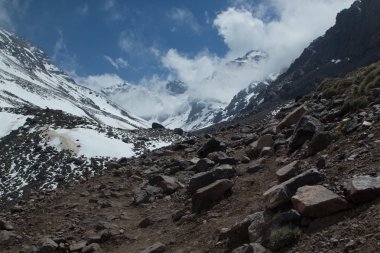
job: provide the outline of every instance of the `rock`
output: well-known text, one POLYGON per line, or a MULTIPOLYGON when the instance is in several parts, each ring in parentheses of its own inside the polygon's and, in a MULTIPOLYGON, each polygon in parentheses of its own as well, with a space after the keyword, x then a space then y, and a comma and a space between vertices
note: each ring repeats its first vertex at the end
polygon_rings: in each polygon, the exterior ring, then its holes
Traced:
POLYGON ((145 228, 153 224, 153 221, 148 217, 147 217, 143 219, 139 222, 138 227, 143 228, 145 228))
POLYGON ((40 239, 37 243, 39 250, 38 252, 41 253, 50 253, 55 252, 58 247, 58 244, 54 241, 51 239, 47 237, 40 239))
POLYGON ((332 214, 346 209, 350 206, 346 200, 342 198, 338 195, 324 187, 320 185, 313 186, 304 186, 299 188, 296 193, 292 198, 292 202, 295 209, 303 215, 309 217, 313 218, 322 217, 328 216, 332 214))
POLYGON ((218 151, 220 152, 214 152, 209 154, 208 157, 213 161, 216 163, 223 164, 235 165, 239 162, 238 161, 236 158, 227 156, 224 152, 218 151))
POLYGON ((163 175, 153 175, 149 180, 149 184, 155 186, 162 188, 163 192, 166 194, 171 194, 184 186, 176 179, 176 178, 163 175))
POLYGON ((207 171, 215 165, 215 162, 207 158, 202 158, 193 166, 192 170, 198 172, 203 172, 207 171))
POLYGON ((225 179, 220 179, 222 180, 218 180, 211 184, 205 187, 198 189, 192 198, 192 211, 195 213, 199 213, 203 210, 209 208, 213 203, 214 202, 220 200, 225 194, 228 191, 232 188, 233 184, 233 182, 229 180, 225 179))
POLYGON ((252 243, 250 244, 244 244, 244 245, 239 247, 232 251, 232 253, 263 253, 267 252, 265 248, 261 245, 257 243, 252 243))
POLYGON ((152 129, 164 129, 166 128, 162 125, 158 123, 154 122, 153 124, 152 122, 152 129))
POLYGON ((0 232, 0 245, 9 245, 14 244, 16 243, 17 235, 13 232, 5 230, 1 231, 0 232))
POLYGON ((98 253, 98 252, 100 253, 101 251, 100 245, 96 243, 92 243, 88 245, 82 249, 82 253, 98 253))
POLYGON ((274 143, 272 136, 273 135, 268 134, 261 136, 259 139, 251 144, 247 152, 248 157, 252 158, 250 159, 258 157, 263 149, 263 148, 268 147, 272 147, 274 143))
POLYGON ((262 234, 264 224, 265 224, 264 216, 264 212, 258 212, 254 214, 253 213, 251 221, 252 219, 252 221, 248 228, 248 233, 250 242, 254 242, 260 238, 262 234))
POLYGON ((10 231, 14 230, 14 227, 8 222, 6 220, 0 219, 0 230, 6 230, 10 231))
POLYGON ((277 132, 278 132, 287 127, 291 127, 293 125, 298 123, 302 117, 307 111, 307 108, 303 105, 290 112, 277 126, 277 132))
POLYGON ((137 192, 136 190, 133 196, 133 202, 135 205, 139 205, 144 203, 148 203, 150 198, 150 195, 144 190, 138 190, 137 192))
POLYGON ((300 169, 300 161, 296 160, 285 166, 277 170, 276 174, 278 178, 279 182, 283 182, 297 175, 300 169))
POLYGON ((75 243, 71 245, 70 246, 70 252, 75 252, 81 250, 85 247, 86 247, 87 243, 87 241, 81 241, 76 243, 75 243))
POLYGON ((247 216, 247 217, 240 221, 236 223, 228 229, 224 229, 220 234, 218 239, 219 241, 226 240, 227 240, 228 246, 229 249, 233 249, 244 243, 250 242, 249 241, 248 227, 252 224, 252 222, 260 217, 260 214, 256 213, 253 214, 247 216))
POLYGON ((264 159, 262 158, 257 160, 256 160, 248 164, 247 168, 247 172, 250 173, 254 173, 264 168, 263 161, 264 163, 264 159))
POLYGON ((303 116, 299 122, 293 135, 291 138, 289 145, 289 152, 291 153, 293 152, 304 144, 307 140, 311 140, 316 132, 318 132, 322 131, 322 125, 319 120, 311 116, 303 116))
POLYGON ((355 177, 349 181, 345 184, 345 189, 347 193, 348 198, 353 202, 355 203, 359 203, 363 202, 370 201, 380 196, 380 176, 376 177, 372 177, 372 176, 367 175, 365 176, 361 176, 355 177))
POLYGON ((213 152, 220 151, 225 151, 226 147, 225 143, 224 143, 220 140, 215 138, 211 138, 206 142, 198 152, 198 156, 201 158, 204 158, 209 154, 213 152))
POLYGON ((319 156, 317 163, 316 162, 316 166, 318 169, 322 169, 326 168, 327 164, 327 156, 321 156, 320 158, 319 156))
POLYGON ((311 156, 327 148, 330 144, 332 140, 332 139, 331 135, 327 132, 319 132, 314 135, 309 144, 308 151, 308 155, 311 156))
POLYGON ((311 169, 281 183, 281 184, 274 186, 268 190, 263 194, 266 204, 267 208, 271 209, 287 203, 291 200, 291 198, 295 193, 299 187, 306 185, 313 185, 321 181, 326 177, 318 171, 314 169, 311 169))
POLYGON ((207 172, 203 172, 196 174, 191 178, 189 183, 188 190, 190 193, 194 193, 195 191, 212 183, 220 179, 229 179, 235 176, 235 170, 232 166, 228 165, 222 165, 220 166, 207 172))
POLYGON ((175 128, 173 131, 174 133, 180 135, 181 137, 184 133, 183 129, 179 128, 175 128))
POLYGON ((259 156, 262 157, 269 156, 273 154, 273 148, 271 147, 266 147, 262 148, 262 149, 259 156))
POLYGON ((159 242, 157 243, 156 243, 147 248, 140 252, 141 253, 162 253, 166 251, 166 246, 163 244, 159 242))

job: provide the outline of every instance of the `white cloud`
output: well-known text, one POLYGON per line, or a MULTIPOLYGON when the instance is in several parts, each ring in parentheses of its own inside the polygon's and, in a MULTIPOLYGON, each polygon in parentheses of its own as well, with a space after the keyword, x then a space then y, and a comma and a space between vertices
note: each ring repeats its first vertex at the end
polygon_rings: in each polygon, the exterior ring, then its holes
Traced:
POLYGON ((77 13, 78 13, 82 16, 86 16, 88 14, 89 10, 89 5, 87 4, 82 5, 84 6, 78 6, 76 9, 77 13))
MULTIPOLYGON (((200 33, 201 29, 201 27, 193 14, 190 10, 183 8, 172 8, 167 14, 168 17, 175 22, 175 27, 181 24, 181 25, 185 25, 189 27, 194 33, 200 33)), ((171 30, 175 31, 175 28, 171 30)))
POLYGON ((127 68, 129 66, 128 61, 124 59, 121 57, 114 59, 109 56, 105 55, 104 57, 112 66, 118 70, 120 69, 127 68))
POLYGON ((124 5, 120 5, 120 2, 116 2, 115 0, 105 0, 105 1, 102 8, 105 12, 106 14, 106 21, 110 23, 113 22, 118 21, 125 20, 127 11, 127 9, 124 5))
POLYGON ((99 92, 101 89, 116 85, 125 83, 126 81, 119 77, 118 75, 114 74, 104 74, 100 75, 92 75, 85 77, 74 76, 75 81, 79 84, 99 92))
POLYGON ((68 49, 64 40, 64 36, 62 30, 58 30, 59 35, 58 39, 54 45, 52 60, 55 62, 62 68, 66 71, 70 73, 74 72, 78 65, 77 62, 77 58, 75 54, 71 54, 68 49))

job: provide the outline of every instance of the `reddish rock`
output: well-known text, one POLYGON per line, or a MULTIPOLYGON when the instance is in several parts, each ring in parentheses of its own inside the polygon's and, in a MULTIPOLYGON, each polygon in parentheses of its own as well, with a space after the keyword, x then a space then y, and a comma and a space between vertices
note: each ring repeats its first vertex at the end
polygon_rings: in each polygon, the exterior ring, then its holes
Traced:
POLYGON ((298 161, 294 161, 287 165, 281 168, 276 172, 279 182, 283 182, 295 176, 296 176, 300 169, 300 161, 296 160, 298 161))
POLYGON ((369 201, 374 199, 380 196, 380 176, 376 177, 372 177, 368 175, 366 176, 361 176, 355 177, 348 182, 346 183, 345 188, 347 192, 348 197, 351 201, 355 203, 359 203, 369 201))

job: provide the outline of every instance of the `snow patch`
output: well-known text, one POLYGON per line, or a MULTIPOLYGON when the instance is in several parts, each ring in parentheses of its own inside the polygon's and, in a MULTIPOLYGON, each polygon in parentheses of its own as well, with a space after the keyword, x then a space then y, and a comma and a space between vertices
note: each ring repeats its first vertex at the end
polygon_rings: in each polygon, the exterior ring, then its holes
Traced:
POLYGON ((0 112, 0 123, 1 121, 0 128, 0 138, 1 138, 7 135, 12 131, 17 129, 25 124, 26 120, 28 117, 31 118, 31 116, 27 116, 21 115, 5 112, 0 112))

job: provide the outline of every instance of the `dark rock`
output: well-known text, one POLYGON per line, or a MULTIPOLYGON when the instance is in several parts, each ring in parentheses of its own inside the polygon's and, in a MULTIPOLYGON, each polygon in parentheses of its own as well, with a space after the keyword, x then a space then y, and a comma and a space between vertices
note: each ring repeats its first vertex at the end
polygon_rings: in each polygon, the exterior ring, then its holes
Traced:
POLYGON ((201 158, 204 158, 210 153, 218 151, 225 151, 226 149, 226 145, 220 140, 215 138, 211 138, 206 142, 198 152, 198 156, 201 158))
POLYGON ((212 183, 220 179, 229 179, 235 176, 235 170, 232 166, 228 165, 223 165, 218 167, 207 172, 203 172, 196 174, 191 178, 189 183, 188 190, 190 193, 194 193, 195 191, 212 183))
POLYGON ((316 185, 314 186, 304 186, 299 188, 296 193, 292 198, 292 202, 295 209, 305 216, 315 218, 328 216, 332 214, 346 209, 350 207, 347 201, 342 198, 333 192, 320 185, 316 185))
POLYGON ((79 242, 71 244, 69 248, 70 248, 70 252, 76 252, 82 250, 85 246, 86 248, 87 242, 88 241, 83 241, 79 242))
POLYGON ((162 253, 166 251, 166 246, 163 244, 159 242, 157 243, 156 243, 147 248, 140 252, 141 253, 162 253))
POLYGON ((327 156, 321 156, 320 158, 319 156, 317 163, 316 162, 316 167, 319 169, 324 169, 327 165, 327 156))
POLYGON ((17 235, 13 232, 5 230, 1 231, 0 232, 0 245, 11 245, 16 243, 17 241, 17 235))
POLYGON ((299 122, 296 128, 295 132, 292 137, 289 144, 289 152, 291 153, 293 152, 300 147, 308 140, 310 141, 313 137, 316 132, 319 132, 323 130, 322 125, 319 120, 311 116, 303 116, 299 122))
POLYGON ((202 158, 193 166, 192 170, 194 170, 196 172, 203 172, 207 171, 215 165, 215 162, 207 158, 202 158))
POLYGON ((263 136, 262 136, 256 141, 252 143, 246 153, 251 159, 259 156, 263 148, 268 147, 273 147, 274 142, 273 139, 272 135, 268 134, 263 136))
POLYGON ((57 247, 58 249, 58 244, 56 242, 49 238, 45 237, 45 238, 40 239, 37 243, 39 250, 38 252, 41 253, 49 253, 56 252, 57 247))
POLYGON ((300 169, 300 161, 296 160, 298 161, 294 161, 287 165, 281 168, 276 172, 279 182, 283 182, 297 175, 300 169))
POLYGON ((263 169, 264 168, 264 164, 263 164, 265 160, 262 158, 251 162, 251 163, 248 164, 247 168, 247 172, 250 173, 256 173, 258 171, 263 169))
POLYGON ((82 249, 82 253, 100 253, 101 251, 100 245, 96 243, 92 243, 88 245, 82 249))
POLYGON ((153 124, 152 122, 152 129, 164 129, 166 128, 162 125, 158 123, 154 122, 153 124))
POLYGON ((205 187, 198 189, 192 198, 192 211, 196 213, 200 213, 201 211, 206 209, 212 206, 213 202, 215 202, 221 199, 225 194, 227 192, 232 188, 233 184, 233 182, 229 180, 225 179, 220 179, 222 180, 218 180, 211 184, 205 187))
POLYGON ((308 151, 308 155, 311 156, 327 148, 330 144, 332 140, 332 139, 331 135, 327 132, 319 132, 314 135, 309 144, 308 151))
POLYGON ((163 175, 153 175, 149 180, 149 184, 155 186, 162 188, 163 192, 166 194, 171 194, 184 186, 176 179, 176 178, 163 175))
POLYGON ((239 162, 238 161, 236 158, 227 156, 224 152, 218 151, 219 152, 214 152, 209 154, 208 156, 210 159, 216 163, 223 164, 235 165, 239 162))
POLYGON ((258 212, 252 215, 252 217, 251 221, 252 221, 248 228, 248 233, 250 242, 254 242, 260 238, 261 237, 265 222, 264 216, 264 212, 258 212))
POLYGON ((183 129, 179 128, 175 128, 173 131, 174 133, 180 135, 181 137, 184 133, 183 129))
POLYGON ((145 228, 153 224, 153 220, 152 222, 151 218, 147 217, 145 218, 139 222, 138 227, 143 228, 145 228))
POLYGON ((14 230, 14 227, 8 222, 6 220, 0 219, 0 230, 6 230, 10 231, 14 230))
POLYGON ((307 112, 307 110, 305 106, 303 105, 294 110, 285 117, 277 126, 277 131, 281 131, 283 129, 287 127, 291 127, 293 125, 298 123, 303 115, 307 112))
POLYGON ((370 201, 380 196, 380 176, 376 177, 372 177, 372 176, 367 175, 365 176, 361 176, 355 177, 347 182, 345 185, 345 189, 347 193, 348 198, 353 202, 355 203, 359 203, 363 202, 370 201))
POLYGON ((321 181, 326 177, 317 170, 311 169, 300 174, 278 185, 274 186, 265 192, 263 195, 265 199, 266 205, 269 208, 275 208, 290 201, 292 196, 295 194, 298 188, 307 185, 313 185, 321 181))

